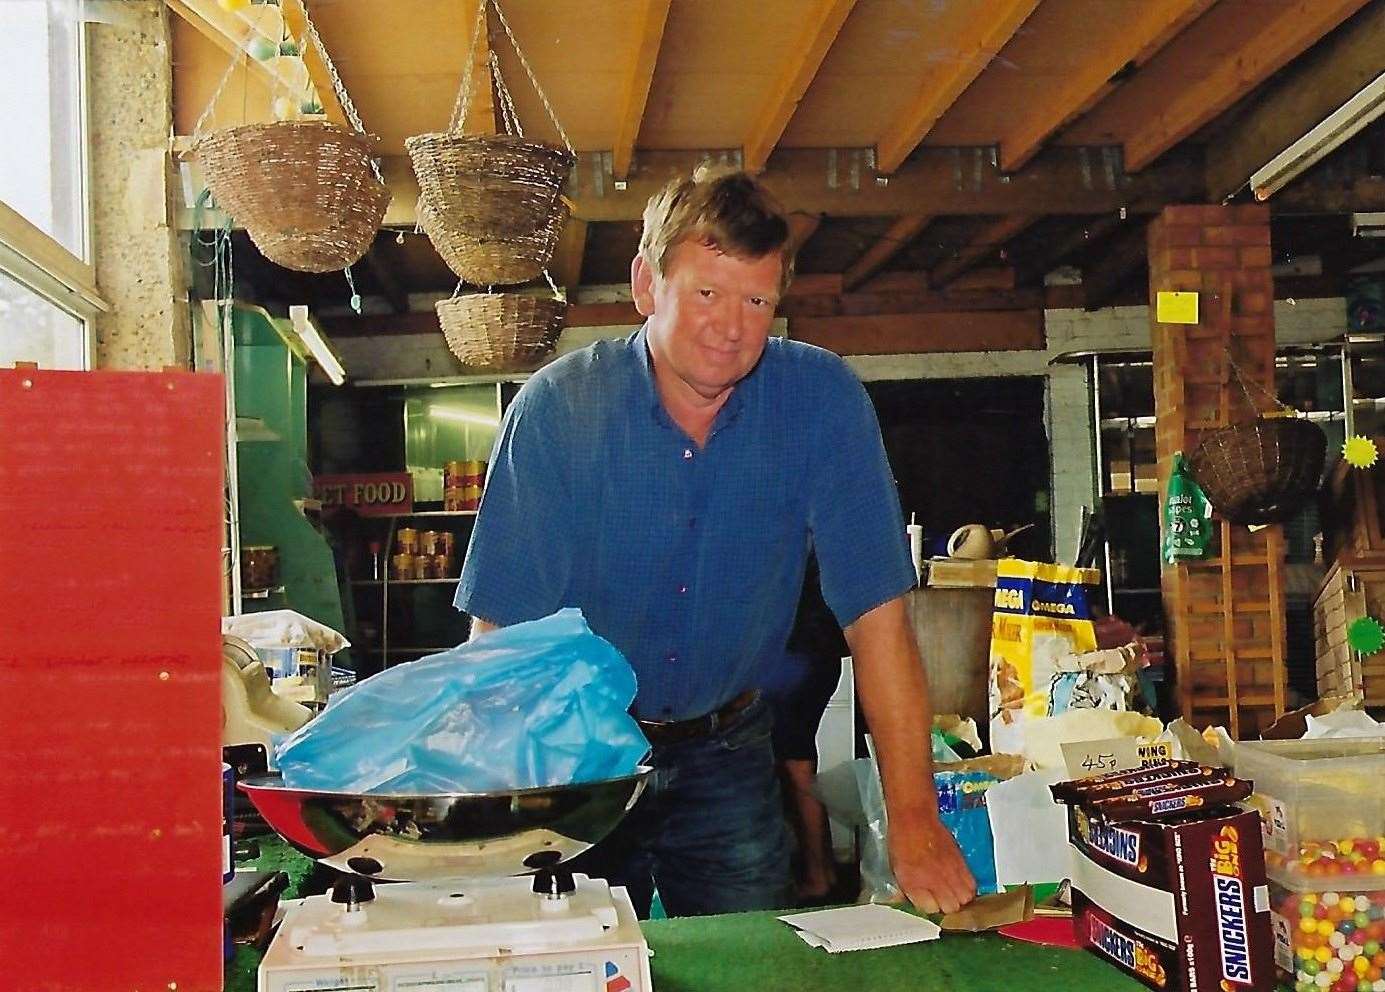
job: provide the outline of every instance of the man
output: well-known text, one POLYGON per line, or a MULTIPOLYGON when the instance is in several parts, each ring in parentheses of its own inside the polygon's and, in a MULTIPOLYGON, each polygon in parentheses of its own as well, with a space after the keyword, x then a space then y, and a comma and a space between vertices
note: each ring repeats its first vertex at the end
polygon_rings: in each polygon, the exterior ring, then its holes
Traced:
POLYGON ((953 910, 973 896, 975 883, 938 815, 930 761, 931 709, 903 597, 914 581, 902 517, 874 413, 863 388, 840 358, 819 348, 769 337, 774 311, 792 272, 786 219, 749 175, 700 173, 674 182, 650 199, 631 276, 633 300, 647 323, 626 342, 603 341, 551 363, 525 384, 505 417, 455 602, 474 618, 473 636, 573 605, 631 661, 640 683, 633 709, 653 747, 654 777, 638 805, 611 837, 591 851, 581 869, 627 886, 643 916, 655 881, 670 916, 780 907, 789 897, 787 844, 770 741, 770 715, 757 690, 759 671, 784 652, 810 547, 819 559, 823 594, 845 633, 854 658, 859 697, 881 754, 893 868, 905 894, 923 911, 953 910))

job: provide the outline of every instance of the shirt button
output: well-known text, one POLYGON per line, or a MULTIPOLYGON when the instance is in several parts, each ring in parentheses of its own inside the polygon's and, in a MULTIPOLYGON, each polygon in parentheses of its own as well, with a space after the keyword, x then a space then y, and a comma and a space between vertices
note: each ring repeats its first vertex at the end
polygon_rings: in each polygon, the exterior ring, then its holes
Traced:
POLYGON ((678 594, 686 594, 688 587, 685 585, 680 585, 678 588, 678 594))
POLYGON ((674 663, 678 660, 676 653, 670 653, 666 660, 670 663, 674 663))
POLYGON ((683 453, 683 457, 686 461, 693 458, 693 451, 689 448, 685 448, 683 453))

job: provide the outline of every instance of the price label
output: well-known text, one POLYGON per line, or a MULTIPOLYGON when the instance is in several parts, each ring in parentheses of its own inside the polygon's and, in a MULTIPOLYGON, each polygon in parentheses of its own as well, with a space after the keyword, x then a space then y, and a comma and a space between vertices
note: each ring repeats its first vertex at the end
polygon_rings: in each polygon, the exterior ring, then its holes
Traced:
POLYGON ((1141 768, 1141 759, 1138 739, 1133 736, 1094 741, 1069 742, 1061 745, 1068 774, 1075 779, 1113 772, 1141 768))

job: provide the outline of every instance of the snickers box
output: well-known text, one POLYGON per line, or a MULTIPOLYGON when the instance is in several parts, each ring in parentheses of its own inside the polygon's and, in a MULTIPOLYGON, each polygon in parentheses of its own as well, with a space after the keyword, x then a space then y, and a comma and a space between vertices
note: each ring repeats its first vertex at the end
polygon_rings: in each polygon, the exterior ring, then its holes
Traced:
POLYGON ((1269 897, 1258 814, 1231 806, 1218 806, 1159 820, 1155 805, 1147 817, 1112 822, 1099 815, 1098 805, 1069 800, 1068 819, 1072 869, 1074 926, 1080 944, 1153 989, 1228 992, 1274 989, 1276 981, 1269 897))

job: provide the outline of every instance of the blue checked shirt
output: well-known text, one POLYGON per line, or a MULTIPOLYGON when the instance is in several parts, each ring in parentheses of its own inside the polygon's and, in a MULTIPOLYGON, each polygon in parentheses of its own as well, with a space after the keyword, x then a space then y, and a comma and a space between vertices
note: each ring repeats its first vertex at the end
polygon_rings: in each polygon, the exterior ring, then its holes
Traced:
POLYGON ((633 711, 643 720, 679 720, 711 712, 751 687, 782 657, 796 609, 810 546, 819 557, 823 595, 842 626, 909 589, 915 581, 902 516, 873 408, 861 384, 838 356, 807 344, 771 338, 757 367, 733 389, 701 450, 668 416, 658 396, 643 329, 624 341, 603 341, 557 360, 530 378, 507 410, 455 599, 456 608, 501 626, 539 618, 565 606, 581 607, 592 629, 621 649, 637 673, 639 688, 633 711))

